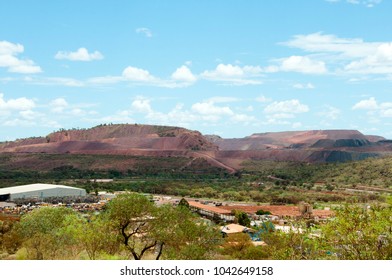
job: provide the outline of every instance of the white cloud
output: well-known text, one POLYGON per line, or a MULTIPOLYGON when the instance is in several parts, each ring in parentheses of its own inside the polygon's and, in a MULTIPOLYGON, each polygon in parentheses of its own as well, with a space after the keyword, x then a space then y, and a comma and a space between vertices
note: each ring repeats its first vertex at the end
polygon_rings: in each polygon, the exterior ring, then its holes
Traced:
MULTIPOLYGON (((129 110, 126 110, 116 114, 117 117, 130 118, 135 114, 139 113, 143 115, 145 121, 152 124, 173 125, 187 127, 197 125, 213 126, 219 123, 223 122, 223 124, 231 125, 233 123, 241 123, 244 125, 248 125, 256 121, 256 117, 249 115, 235 112, 228 106, 217 106, 212 100, 194 103, 189 109, 184 108, 184 105, 180 103, 178 104, 168 112, 163 112, 154 110, 151 104, 152 100, 142 96, 138 96, 133 101, 129 110)), ((215 98, 218 102, 223 100, 218 100, 221 98, 215 98)))
POLYGON ((270 115, 269 114, 269 118, 278 119, 290 119, 295 118, 295 115, 290 113, 278 113, 270 115))
POLYGON ((392 73, 392 43, 382 43, 376 48, 375 53, 367 56, 360 60, 354 61, 345 66, 345 70, 348 72, 358 73, 373 74, 388 74, 392 73))
POLYGON ((281 64, 279 68, 281 71, 290 72, 298 72, 308 74, 323 74, 327 72, 327 69, 325 63, 326 62, 314 60, 308 57, 304 56, 292 56, 281 60, 281 64))
POLYGON ((203 72, 200 76, 206 80, 219 81, 225 82, 226 84, 237 85, 252 85, 261 84, 262 82, 256 78, 261 76, 262 68, 258 66, 247 66, 241 67, 236 65, 228 64, 218 64, 214 70, 207 70, 203 72))
POLYGON ((183 104, 177 104, 172 110, 167 113, 160 112, 154 111, 146 116, 148 120, 155 124, 161 124, 182 126, 186 127, 191 125, 192 123, 199 122, 204 118, 191 112, 183 109, 183 104))
MULTIPOLYGON (((366 42, 358 38, 340 38, 334 35, 323 34, 320 32, 306 35, 297 35, 287 42, 283 43, 286 46, 298 48, 305 51, 314 53, 315 56, 324 58, 324 61, 328 61, 330 64, 335 65, 337 74, 384 74, 388 76, 392 74, 392 42, 366 42)), ((275 67, 274 71, 280 70, 275 67)))
POLYGON ((60 85, 63 86, 76 87, 80 87, 84 86, 83 82, 70 78, 56 77, 52 77, 32 76, 23 76, 25 77, 18 79, 21 80, 27 83, 35 85, 54 86, 60 85))
POLYGON ((289 41, 281 44, 291 47, 298 48, 308 52, 323 53, 323 52, 330 53, 337 53, 341 54, 346 57, 355 58, 361 57, 372 54, 379 44, 377 43, 365 43, 362 39, 356 38, 340 38, 335 35, 329 34, 323 34, 319 32, 306 35, 296 35, 289 41))
POLYGON ((203 115, 216 115, 214 116, 220 115, 218 116, 225 115, 232 115, 234 114, 232 110, 227 106, 222 107, 214 105, 214 103, 210 101, 211 102, 202 102, 196 103, 192 105, 192 110, 197 113, 203 115))
POLYGON ((253 106, 249 105, 249 106, 244 109, 244 110, 249 112, 253 112, 254 110, 253 106))
POLYGON ((374 97, 372 97, 366 100, 362 100, 355 104, 352 108, 354 110, 360 109, 369 110, 374 110, 378 109, 378 105, 377 102, 374 97))
POLYGON ((367 115, 370 116, 369 123, 374 123, 379 122, 378 118, 376 117, 381 117, 388 118, 392 117, 392 102, 386 102, 378 103, 376 99, 373 97, 370 98, 365 100, 362 100, 355 104, 352 108, 354 110, 365 110, 367 111, 367 115))
POLYGON ((31 120, 22 119, 14 118, 16 119, 6 120, 3 124, 4 126, 17 127, 29 127, 36 126, 36 122, 35 122, 31 120))
POLYGON ((114 76, 94 77, 87 80, 85 84, 93 85, 97 85, 114 84, 124 82, 130 82, 137 85, 146 85, 158 87, 171 88, 175 88, 186 87, 191 85, 197 81, 197 77, 193 74, 187 66, 183 65, 175 70, 172 74, 170 79, 162 79, 154 76, 147 70, 133 66, 129 66, 125 68, 120 76, 114 76))
POLYGON ((39 73, 43 70, 38 66, 30 59, 20 59, 16 56, 24 52, 24 47, 20 44, 14 44, 10 42, 6 41, 0 41, 0 67, 3 67, 7 68, 8 72, 27 74, 39 73))
POLYGON ((309 107, 307 105, 301 104, 299 100, 293 99, 294 100, 289 100, 278 102, 274 102, 268 105, 264 110, 265 113, 269 114, 284 113, 293 114, 300 113, 304 113, 309 111, 309 107))
POLYGON ((103 77, 97 77, 89 78, 87 81, 88 84, 96 85, 113 84, 115 84, 124 81, 124 77, 120 76, 105 76, 103 77))
POLYGON ((216 96, 214 97, 209 98, 205 101, 215 103, 227 103, 236 102, 240 100, 239 98, 232 97, 216 96))
POLYGON ((263 103, 271 101, 271 99, 266 97, 262 95, 258 97, 257 96, 256 101, 259 102, 263 103))
POLYGON ((153 111, 150 104, 151 101, 145 97, 139 96, 132 102, 131 107, 132 110, 140 113, 144 113, 148 114, 153 112, 153 111))
MULTIPOLYGON (((361 4, 369 8, 371 8, 378 4, 379 4, 383 1, 381 0, 346 0, 347 3, 357 5, 361 4)), ((340 0, 324 0, 328 2, 335 3, 340 2, 340 0)))
POLYGON ((14 99, 10 99, 6 100, 4 97, 4 94, 0 93, 0 125, 9 126, 32 126, 36 125, 37 120, 42 117, 42 114, 37 112, 33 111, 37 106, 34 100, 23 97, 14 99))
POLYGON ((268 125, 290 125, 291 123, 289 121, 277 119, 271 118, 270 117, 266 120, 268 121, 263 123, 263 124, 268 125))
POLYGON ((20 111, 19 114, 23 119, 28 120, 34 120, 43 115, 37 112, 35 112, 31 110, 26 110, 24 111, 20 111))
POLYGON ((62 51, 57 52, 57 53, 54 58, 61 60, 82 61, 87 61, 100 60, 104 58, 102 54, 98 51, 94 51, 93 53, 89 53, 87 49, 82 47, 78 49, 78 50, 74 52, 62 51))
POLYGON ((52 112, 58 113, 62 113, 68 106, 69 105, 67 101, 63 98, 58 98, 54 100, 49 103, 52 112))
POLYGON ((142 27, 141 28, 137 28, 136 31, 136 33, 141 34, 142 34, 147 37, 149 38, 153 37, 152 31, 148 28, 142 27))
POLYGON ((142 69, 130 66, 129 66, 123 70, 122 75, 125 79, 129 81, 146 82, 151 82, 157 80, 156 78, 149 73, 149 71, 142 69))
POLYGON ((257 120, 256 119, 254 116, 252 116, 244 114, 236 114, 232 116, 231 115, 230 119, 232 122, 237 123, 241 123, 248 124, 257 120))
POLYGON ((20 111, 24 111, 33 109, 36 106, 34 101, 32 99, 28 99, 24 97, 15 99, 4 100, 4 94, 0 92, 0 110, 3 111, 8 111, 13 110, 20 111))
POLYGON ((184 65, 180 67, 176 69, 176 70, 171 76, 171 78, 177 81, 189 83, 194 83, 197 79, 198 78, 194 75, 193 75, 191 71, 187 66, 184 65))
POLYGON ((302 127, 302 123, 300 122, 296 122, 292 124, 292 128, 296 129, 302 127))
POLYGON ((26 82, 38 85, 53 86, 59 85, 69 87, 82 87, 86 85, 83 81, 75 80, 77 79, 58 77, 25 77, 24 79, 26 82))
POLYGON ((87 109, 97 105, 93 104, 70 104, 63 98, 57 98, 48 103, 48 107, 50 108, 50 112, 62 117, 62 118, 79 117, 90 115, 95 115, 98 113, 97 112, 87 109))
POLYGON ((336 120, 340 116, 341 112, 338 108, 328 105, 325 105, 324 108, 326 109, 319 113, 318 114, 318 115, 324 117, 329 120, 336 120))
POLYGON ((381 111, 381 116, 384 117, 392 117, 392 108, 390 109, 386 109, 381 111))
POLYGON ((272 103, 265 107, 264 112, 267 116, 267 120, 266 125, 289 125, 292 123, 286 120, 290 119, 294 119, 296 116, 296 114, 309 112, 309 106, 302 104, 299 100, 293 99, 291 100, 287 100, 278 102, 276 101, 272 103))
POLYGON ((313 84, 312 83, 300 84, 302 83, 297 83, 293 85, 293 88, 300 89, 313 89, 315 88, 313 84))

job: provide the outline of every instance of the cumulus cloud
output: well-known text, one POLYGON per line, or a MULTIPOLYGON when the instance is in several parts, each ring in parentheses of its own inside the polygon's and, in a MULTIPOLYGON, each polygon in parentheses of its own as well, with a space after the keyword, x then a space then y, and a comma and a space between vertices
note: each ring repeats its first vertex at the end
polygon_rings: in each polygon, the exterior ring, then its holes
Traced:
POLYGON ((20 111, 30 110, 34 108, 36 106, 35 102, 31 99, 25 98, 25 97, 14 99, 5 100, 4 98, 4 94, 0 92, 0 110, 9 111, 13 110, 20 111))
POLYGON ((153 111, 150 104, 151 100, 141 96, 139 96, 132 102, 131 107, 132 110, 140 113, 144 113, 148 114, 153 112, 153 111))
POLYGON ((314 60, 308 57, 304 56, 290 56, 290 57, 282 59, 279 68, 281 71, 290 72, 298 72, 308 74, 323 74, 327 72, 327 69, 325 63, 326 62, 314 60))
POLYGON ((309 111, 309 107, 307 105, 300 103, 300 101, 296 99, 291 99, 293 100, 289 100, 278 102, 276 101, 268 105, 264 110, 265 113, 270 114, 286 113, 289 114, 304 113, 309 111))
POLYGON ((235 123, 241 123, 248 124, 256 121, 256 118, 253 116, 245 114, 234 114, 234 115, 230 117, 230 120, 235 123))
POLYGON ((38 118, 38 117, 42 115, 41 114, 37 112, 35 112, 31 110, 27 110, 19 112, 19 114, 23 119, 28 120, 34 120, 38 118))
POLYGON ((191 71, 187 66, 184 65, 180 67, 176 69, 176 70, 171 76, 172 79, 180 82, 191 83, 192 83, 196 82, 197 78, 191 71))
POLYGON ((266 114, 267 120, 264 124, 269 125, 288 125, 293 124, 288 120, 296 118, 296 114, 305 113, 309 111, 309 107, 296 99, 281 101, 280 102, 276 101, 270 104, 264 108, 264 113, 266 114))
POLYGON ((371 118, 372 122, 378 122, 378 121, 377 117, 381 117, 388 118, 392 117, 392 102, 383 102, 379 103, 374 97, 371 97, 371 98, 359 101, 351 108, 354 110, 366 110, 368 115, 373 117, 371 118))
MULTIPOLYGON (((324 57, 324 61, 327 61, 331 64, 335 64, 336 68, 336 73, 341 74, 379 74, 392 75, 392 42, 366 42, 362 39, 358 38, 340 38, 334 35, 318 32, 306 35, 297 35, 287 42, 281 43, 284 45, 301 49, 305 51, 314 53, 318 57, 324 57)), ((276 66, 270 68, 270 72, 280 70, 276 66)), ((286 63, 289 62, 289 69, 293 60, 287 60, 286 63)), ((322 69, 322 64, 319 64, 320 69, 322 69)))
POLYGON ((376 99, 373 97, 370 98, 366 100, 362 100, 355 104, 352 108, 354 110, 360 109, 369 110, 374 110, 378 109, 378 105, 376 99))
POLYGON ((13 119, 9 119, 2 123, 2 125, 6 126, 15 127, 31 127, 36 125, 36 122, 35 122, 31 120, 15 118, 13 119))
POLYGON ((24 97, 12 99, 5 99, 4 94, 0 93, 0 125, 9 126, 31 126, 35 125, 35 121, 42 115, 34 110, 37 106, 34 100, 24 97))
POLYGON ((152 32, 149 28, 141 27, 142 28, 137 28, 136 31, 136 33, 141 34, 142 34, 146 37, 150 38, 153 37, 153 33, 152 32))
MULTIPOLYGON (((174 108, 166 112, 155 110, 152 105, 153 100, 143 96, 137 96, 132 102, 130 108, 117 113, 114 117, 123 119, 128 118, 132 118, 137 114, 142 114, 145 122, 153 124, 172 125, 184 126, 186 127, 198 125, 213 126, 222 121, 221 125, 230 125, 233 123, 241 123, 244 125, 248 125, 257 119, 253 116, 241 113, 236 113, 233 109, 228 106, 219 106, 212 100, 206 100, 192 104, 187 110, 182 103, 176 104, 174 108)), ((214 99, 218 103, 224 99, 220 100, 218 97, 214 99)))
POLYGON ((126 80, 135 81, 141 81, 145 82, 148 81, 152 81, 156 79, 149 73, 149 71, 142 69, 130 66, 123 70, 122 75, 126 80))
POLYGON ((58 98, 53 100, 52 100, 49 105, 50 105, 51 111, 57 113, 62 113, 68 106, 69 105, 67 101, 63 98, 58 98))
POLYGON ((232 115, 234 114, 232 110, 227 106, 216 106, 213 102, 209 101, 210 102, 199 102, 192 105, 192 110, 197 113, 203 115, 213 115, 217 116, 226 115, 232 115))
POLYGON ((200 76, 206 80, 219 81, 225 82, 226 84, 237 85, 250 85, 261 84, 262 82, 256 78, 261 76, 262 68, 258 66, 245 66, 241 67, 237 65, 227 64, 220 64, 213 70, 207 70, 203 72, 200 76))
POLYGON ((114 84, 123 82, 127 82, 136 85, 145 85, 158 87, 171 88, 175 88, 186 87, 191 85, 197 81, 197 78, 190 70, 185 64, 175 70, 168 79, 164 79, 157 77, 153 75, 147 70, 133 66, 129 66, 125 68, 122 72, 120 76, 114 76, 94 77, 87 80, 85 84, 92 85, 97 85, 114 84))
POLYGON ((30 59, 22 59, 18 58, 18 55, 24 52, 24 47, 20 44, 16 44, 6 41, 0 41, 0 67, 7 68, 8 72, 27 74, 39 73, 43 70, 38 66, 30 59))
POLYGON ((311 83, 302 84, 300 83, 295 83, 297 84, 293 84, 293 88, 298 89, 313 89, 316 87, 311 83))
POLYGON ((364 57, 365 58, 355 61, 354 61, 345 66, 345 70, 349 72, 357 73, 374 74, 388 74, 392 73, 392 43, 384 43, 379 45, 374 53, 364 57))
POLYGON ((328 105, 325 105, 324 108, 324 110, 319 113, 318 114, 318 115, 323 117, 327 119, 328 120, 336 120, 340 116, 341 112, 338 108, 328 105))
POLYGON ((255 99, 258 103, 259 102, 263 103, 271 101, 271 99, 266 97, 262 95, 258 97, 255 99))
POLYGON ((88 109, 97 105, 93 104, 71 104, 63 98, 61 97, 55 99, 50 102, 49 103, 47 107, 49 107, 51 113, 54 113, 63 118, 66 117, 66 118, 75 117, 81 117, 91 115, 95 115, 98 113, 95 111, 90 109, 88 109))
POLYGON ((98 51, 95 51, 91 53, 85 48, 83 47, 81 48, 80 48, 76 51, 72 52, 66 51, 59 51, 55 56, 56 59, 61 60, 80 61, 84 61, 86 62, 96 60, 100 60, 104 58, 102 54, 98 51))

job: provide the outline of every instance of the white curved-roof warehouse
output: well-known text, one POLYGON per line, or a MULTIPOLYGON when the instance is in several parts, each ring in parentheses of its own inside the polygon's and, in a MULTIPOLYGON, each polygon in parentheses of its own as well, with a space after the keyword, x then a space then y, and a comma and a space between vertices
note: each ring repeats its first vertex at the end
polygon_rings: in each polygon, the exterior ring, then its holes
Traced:
POLYGON ((30 184, 26 185, 4 188, 0 188, 0 195, 9 195, 9 199, 12 200, 20 198, 42 198, 53 197, 82 196, 86 196, 86 192, 84 189, 61 185, 45 184, 30 184))

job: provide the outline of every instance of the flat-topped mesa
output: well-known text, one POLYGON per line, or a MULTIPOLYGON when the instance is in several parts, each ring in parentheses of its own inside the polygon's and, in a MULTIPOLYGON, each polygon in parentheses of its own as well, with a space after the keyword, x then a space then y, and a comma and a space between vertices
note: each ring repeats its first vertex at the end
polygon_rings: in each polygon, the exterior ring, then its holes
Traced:
POLYGON ((270 141, 272 143, 281 143, 292 144, 303 143, 312 144, 316 142, 321 139, 329 139, 333 140, 344 139, 367 139, 365 135, 360 132, 356 130, 310 130, 308 131, 295 131, 277 132, 255 133, 248 137, 254 139, 262 139, 266 141, 270 141))
POLYGON ((218 145, 221 150, 257 150, 274 149, 297 148, 305 148, 310 147, 320 141, 324 141, 333 143, 338 140, 345 139, 356 139, 359 141, 367 141, 367 137, 358 131, 356 130, 312 130, 308 131, 294 131, 276 132, 256 133, 244 138, 226 139, 218 139, 213 142, 218 145))
POLYGON ((90 152, 97 151, 109 153, 116 151, 125 151, 130 149, 153 150, 159 151, 164 150, 217 151, 217 146, 208 141, 200 132, 178 127, 170 126, 117 124, 115 125, 101 125, 88 129, 79 129, 61 130, 50 134, 45 137, 38 138, 34 141, 28 139, 24 139, 4 144, 0 147, 0 151, 13 152, 31 152, 35 153, 44 152, 49 153, 90 152))
POLYGON ((166 135, 174 137, 184 132, 189 130, 182 128, 178 127, 164 126, 150 125, 130 124, 114 124, 112 125, 100 125, 92 128, 86 129, 78 129, 62 130, 52 133, 47 136, 48 142, 75 141, 95 141, 114 138, 137 137, 147 136, 152 137, 157 137, 166 135))

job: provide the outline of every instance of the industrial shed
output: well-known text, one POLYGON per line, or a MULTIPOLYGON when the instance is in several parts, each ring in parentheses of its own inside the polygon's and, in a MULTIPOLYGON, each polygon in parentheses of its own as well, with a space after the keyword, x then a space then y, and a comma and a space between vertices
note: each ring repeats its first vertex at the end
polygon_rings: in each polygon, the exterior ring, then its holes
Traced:
POLYGON ((16 199, 27 199, 32 198, 41 199, 51 197, 77 197, 86 196, 86 192, 84 189, 67 186, 62 185, 44 184, 32 184, 26 185, 5 188, 0 189, 0 201, 4 201, 8 200, 12 201, 16 199))

